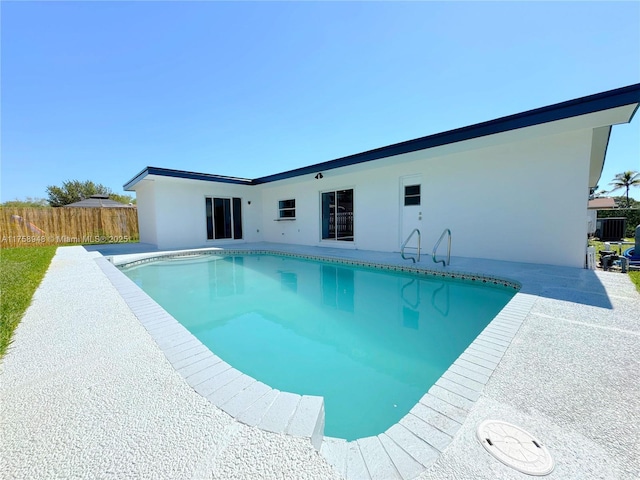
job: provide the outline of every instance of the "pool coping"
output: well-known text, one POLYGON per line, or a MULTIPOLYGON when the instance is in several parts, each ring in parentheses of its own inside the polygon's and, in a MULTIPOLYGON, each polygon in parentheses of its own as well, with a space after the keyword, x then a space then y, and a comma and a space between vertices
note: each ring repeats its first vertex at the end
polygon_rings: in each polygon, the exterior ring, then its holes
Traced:
MULTIPOLYGON (((536 300, 536 296, 518 292, 400 421, 379 435, 351 441, 324 436, 324 403, 322 397, 300 395, 277 390, 244 374, 219 358, 116 267, 113 258, 98 257, 95 261, 154 340, 174 368, 196 392, 240 422, 272 432, 307 438, 318 451, 346 478, 413 478, 423 472, 437 460, 439 455, 450 443, 469 413, 536 300)), ((455 271, 430 270, 425 268, 326 256, 300 254, 267 249, 254 250, 209 248, 177 251, 155 252, 130 261, 122 261, 119 265, 134 265, 156 260, 161 257, 190 256, 205 254, 231 255, 238 254, 269 254, 326 261, 333 263, 370 267, 495 284, 516 289, 520 283, 495 276, 455 271)))

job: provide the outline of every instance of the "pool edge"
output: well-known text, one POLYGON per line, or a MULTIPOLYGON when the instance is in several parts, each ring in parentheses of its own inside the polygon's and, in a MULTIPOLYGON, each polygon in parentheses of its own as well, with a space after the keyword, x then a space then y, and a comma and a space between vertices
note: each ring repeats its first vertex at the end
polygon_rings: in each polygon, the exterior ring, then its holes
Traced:
POLYGON ((214 249, 154 253, 137 260, 122 262, 119 266, 145 263, 162 257, 189 256, 196 254, 270 254, 429 275, 490 283, 518 290, 507 304, 442 375, 404 418, 381 434, 352 441, 324 437, 324 407, 322 397, 303 396, 275 390, 235 369, 221 360, 127 277, 106 257, 94 259, 174 367, 194 390, 238 421, 273 432, 308 438, 316 449, 346 478, 361 478, 364 473, 368 476, 393 475, 399 478, 412 478, 420 474, 436 461, 439 455, 451 442, 520 328, 537 297, 520 292, 521 283, 495 276, 453 271, 444 271, 325 256, 309 255, 265 249, 256 250, 214 249), (208 368, 217 365, 213 376, 206 380, 192 366, 200 363, 208 368), (237 404, 244 395, 251 406, 239 413, 237 404), (306 404, 315 404, 310 413, 301 406, 303 398, 306 404), (193 363, 187 363, 188 356, 199 358, 193 363), (271 415, 263 417, 273 407, 271 415), (294 417, 296 427, 291 428, 294 417))
POLYGON ((316 450, 320 451, 324 430, 324 397, 293 394, 274 389, 234 368, 219 358, 115 266, 104 257, 95 258, 96 263, 155 342, 173 367, 193 389, 214 405, 227 413, 239 422, 271 432, 287 434, 308 439, 316 450))

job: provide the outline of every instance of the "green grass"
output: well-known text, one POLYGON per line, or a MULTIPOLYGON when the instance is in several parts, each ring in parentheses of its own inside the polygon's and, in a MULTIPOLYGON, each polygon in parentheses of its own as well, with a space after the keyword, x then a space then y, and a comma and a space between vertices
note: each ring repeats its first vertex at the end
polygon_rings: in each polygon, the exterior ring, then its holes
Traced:
POLYGON ((13 332, 21 320, 24 313, 31 302, 32 296, 40 283, 56 251, 57 246, 46 246, 44 247, 28 247, 6 248, 0 249, 0 359, 5 355, 10 344, 13 332))
MULTIPOLYGON (((604 242, 592 240, 589 240, 588 243, 589 246, 595 246, 596 250, 596 254, 597 254, 602 250, 604 249, 604 242)), ((634 242, 635 238, 624 238, 623 240, 627 242, 634 242)), ((633 246, 634 245, 626 245, 621 248, 623 252, 627 249, 633 246)), ((611 247, 615 251, 620 251, 620 247, 617 245, 615 245, 611 247)))
MULTIPOLYGON (((636 285, 636 289, 640 292, 640 271, 630 271, 628 272, 630 280, 636 285)), ((604 242, 590 240, 589 243, 588 241, 589 246, 596 246, 596 255, 599 260, 599 252, 604 249, 604 242)), ((623 239, 628 242, 632 242, 636 239, 630 238, 623 239)), ((632 246, 630 245, 626 245, 621 249, 624 251, 632 246)), ((619 250, 618 246, 613 247, 615 251, 619 250)))
POLYGON ((634 272, 629 272, 629 276, 631 280, 636 286, 636 288, 640 294, 640 271, 632 271, 634 272))

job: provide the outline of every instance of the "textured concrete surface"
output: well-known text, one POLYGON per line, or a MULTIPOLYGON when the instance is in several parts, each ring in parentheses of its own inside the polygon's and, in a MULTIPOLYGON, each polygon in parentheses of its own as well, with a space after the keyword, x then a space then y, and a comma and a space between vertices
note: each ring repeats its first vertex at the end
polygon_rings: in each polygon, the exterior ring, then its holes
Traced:
POLYGON ((93 260, 81 247, 59 248, 16 333, 14 342, 3 362, 0 378, 0 470, 2 478, 31 479, 66 478, 223 479, 340 478, 308 440, 267 432, 238 423, 193 390, 173 368, 93 260))
MULTIPOLYGON (((626 276, 616 273, 452 257, 451 270, 500 276, 522 283, 522 292, 534 300, 521 327, 507 346, 502 345, 508 324, 488 333, 484 340, 468 350, 469 360, 489 362, 495 371, 464 360, 435 386, 413 413, 418 419, 427 418, 453 440, 441 451, 423 448, 410 430, 399 425, 376 437, 355 442, 325 441, 321 449, 335 460, 333 468, 306 440, 264 431, 238 423, 193 390, 177 373, 91 258, 81 247, 60 248, 18 330, 0 376, 0 471, 9 478, 339 478, 343 472, 354 478, 483 479, 532 478, 507 467, 489 455, 475 438, 475 429, 484 419, 495 418, 516 424, 535 435, 548 447, 557 465, 547 479, 640 479, 640 381, 640 296, 626 276), (385 450, 395 464, 380 457, 385 450)), ((267 245, 301 253, 324 254, 398 264, 397 254, 267 245)), ((104 255, 122 254, 126 245, 103 248, 104 255)), ((146 249, 138 244, 136 256, 146 249)))
POLYGON ((551 281, 546 290, 540 285, 541 295, 453 441, 430 470, 421 475, 420 479, 472 478, 477 479, 518 479, 533 478, 507 467, 487 454, 475 438, 476 427, 485 419, 494 418, 518 425, 542 440, 555 460, 555 469, 545 479, 640 479, 640 296, 627 276, 618 273, 596 272, 595 279, 599 284, 586 287, 581 281, 575 290, 564 286, 563 298, 574 298, 587 304, 554 299, 559 296, 551 281))

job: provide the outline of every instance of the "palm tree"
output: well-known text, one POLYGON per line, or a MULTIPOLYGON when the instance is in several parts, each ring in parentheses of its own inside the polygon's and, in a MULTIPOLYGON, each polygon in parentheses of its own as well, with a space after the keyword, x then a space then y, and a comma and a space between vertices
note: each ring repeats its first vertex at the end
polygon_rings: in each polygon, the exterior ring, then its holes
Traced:
POLYGON ((626 189, 626 203, 627 209, 629 206, 629 188, 632 186, 640 186, 640 173, 636 171, 624 171, 626 172, 616 174, 613 180, 609 185, 612 185, 614 188, 610 191, 612 192, 619 189, 624 188, 626 189))

